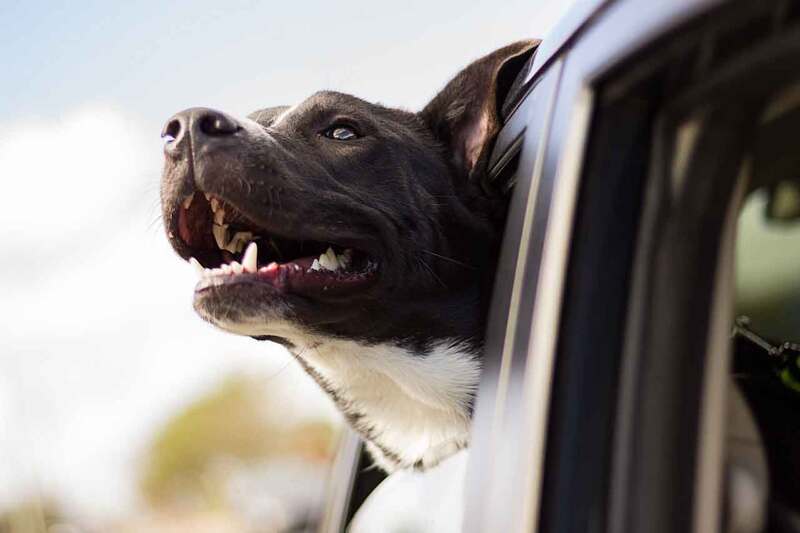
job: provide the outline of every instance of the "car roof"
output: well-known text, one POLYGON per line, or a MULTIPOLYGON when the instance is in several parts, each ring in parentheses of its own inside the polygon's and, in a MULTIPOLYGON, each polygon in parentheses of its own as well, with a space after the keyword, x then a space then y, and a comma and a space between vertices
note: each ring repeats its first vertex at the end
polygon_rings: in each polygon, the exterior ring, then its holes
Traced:
POLYGON ((537 66, 545 64, 549 59, 558 54, 563 47, 604 8, 614 0, 576 0, 567 11, 546 34, 537 52, 533 70, 537 70, 537 66))

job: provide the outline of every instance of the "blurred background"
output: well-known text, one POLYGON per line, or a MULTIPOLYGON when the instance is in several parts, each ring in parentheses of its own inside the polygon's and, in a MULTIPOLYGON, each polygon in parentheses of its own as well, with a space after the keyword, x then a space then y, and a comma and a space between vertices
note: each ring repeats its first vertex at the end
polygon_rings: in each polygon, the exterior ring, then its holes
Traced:
POLYGON ((542 36, 571 2, 562 0, 371 2, 76 2, 0 1, 0 177, 3 186, 0 231, 0 532, 262 532, 298 530, 319 520, 328 469, 343 422, 331 404, 279 346, 217 332, 194 315, 190 304, 196 274, 173 254, 163 235, 158 200, 163 123, 174 113, 190 106, 209 106, 240 116, 261 107, 294 103, 321 89, 340 90, 391 106, 418 110, 467 62, 517 39, 542 36))

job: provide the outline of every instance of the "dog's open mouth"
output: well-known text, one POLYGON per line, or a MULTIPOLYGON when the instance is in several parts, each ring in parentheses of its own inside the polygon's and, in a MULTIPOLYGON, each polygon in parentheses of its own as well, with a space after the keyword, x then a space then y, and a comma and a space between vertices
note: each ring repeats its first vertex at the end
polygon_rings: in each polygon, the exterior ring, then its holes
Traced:
POLYGON ((263 282, 280 291, 309 295, 324 293, 333 296, 366 286, 376 278, 378 263, 362 251, 331 242, 287 238, 254 223, 232 205, 211 194, 194 193, 183 201, 179 208, 177 229, 180 238, 187 246, 192 256, 188 259, 197 269, 201 279, 196 290, 243 282, 263 282))

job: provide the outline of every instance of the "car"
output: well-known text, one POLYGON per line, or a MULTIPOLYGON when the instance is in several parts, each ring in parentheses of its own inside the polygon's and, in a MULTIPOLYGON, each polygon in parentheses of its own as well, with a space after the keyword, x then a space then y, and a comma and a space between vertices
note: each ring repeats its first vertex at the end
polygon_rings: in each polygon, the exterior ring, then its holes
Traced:
MULTIPOLYGON (((453 520, 463 532, 715 532, 800 531, 800 380, 796 380, 800 332, 800 90, 800 3, 795 0, 581 0, 538 47, 502 107, 504 123, 494 148, 487 188, 509 196, 510 208, 496 280, 464 481, 450 490, 464 493, 453 520)), ((356 437, 349 435, 340 451, 322 532, 344 532, 360 506, 384 477, 369 465, 356 437)))

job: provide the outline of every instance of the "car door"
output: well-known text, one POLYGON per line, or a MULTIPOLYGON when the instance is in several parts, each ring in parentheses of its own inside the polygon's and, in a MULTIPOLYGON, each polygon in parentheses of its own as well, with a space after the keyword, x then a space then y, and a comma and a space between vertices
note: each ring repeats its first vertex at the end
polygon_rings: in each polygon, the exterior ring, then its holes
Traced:
MULTIPOLYGON (((730 385, 734 294, 732 288, 736 213, 747 187, 744 177, 754 138, 774 94, 791 87, 798 77, 798 15, 797 2, 627 1, 603 4, 538 53, 531 75, 559 63, 562 70, 539 181, 553 183, 535 291, 530 291, 532 313, 524 319, 530 331, 515 380, 523 384, 520 394, 507 394, 500 408, 480 409, 494 391, 491 365, 479 392, 473 444, 492 433, 495 445, 472 449, 466 531, 717 531, 730 526, 743 504, 729 492, 727 433, 732 425, 729 402, 736 390, 730 385), (516 433, 503 433, 495 429, 505 415, 516 433)), ((761 530, 756 519, 742 532, 761 530)), ((487 357, 497 357, 498 350, 487 346, 487 357)))

